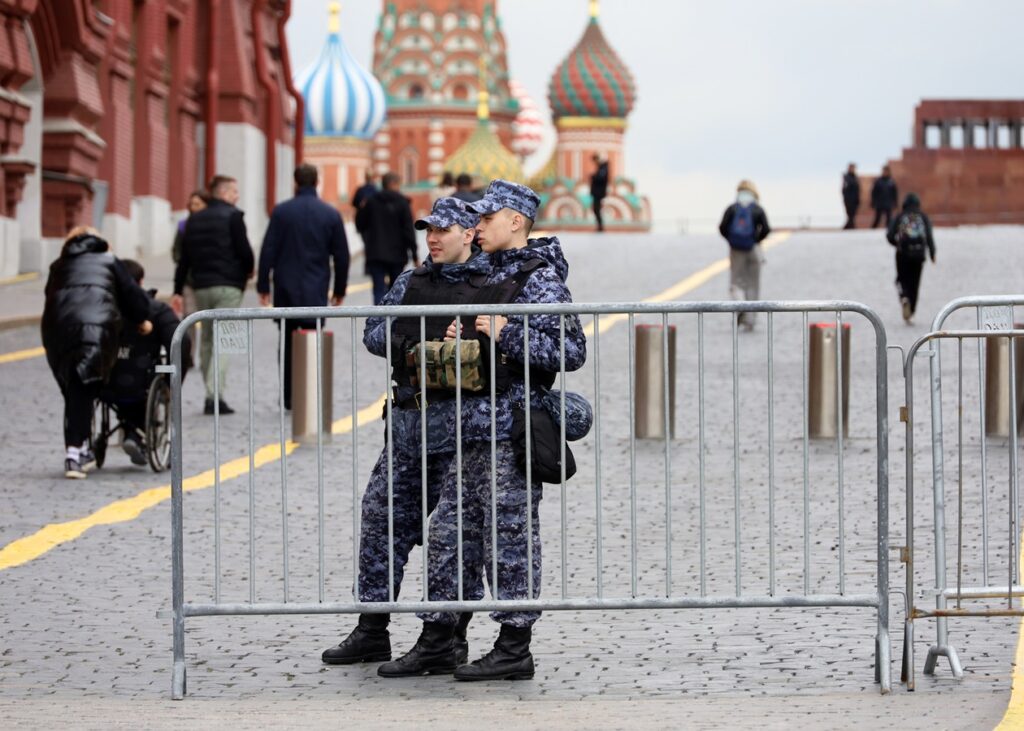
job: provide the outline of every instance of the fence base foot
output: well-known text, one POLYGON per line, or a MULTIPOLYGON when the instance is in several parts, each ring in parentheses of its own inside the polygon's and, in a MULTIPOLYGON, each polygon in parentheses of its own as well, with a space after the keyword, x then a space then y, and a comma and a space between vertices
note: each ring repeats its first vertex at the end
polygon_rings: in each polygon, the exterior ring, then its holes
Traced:
POLYGON ((885 633, 876 637, 875 683, 879 683, 881 694, 885 695, 891 693, 891 647, 889 635, 886 631, 885 633))
POLYGON ((181 700, 185 697, 186 691, 186 669, 184 661, 175 661, 173 666, 172 675, 172 700, 181 700))
POLYGON ((924 669, 925 674, 930 675, 934 675, 937 662, 939 657, 946 657, 949 662, 951 671, 955 679, 962 679, 963 675, 963 670, 956 651, 952 645, 933 645, 929 650, 924 669))
POLYGON ((913 623, 909 620, 905 622, 904 631, 903 661, 901 675, 901 682, 906 684, 907 690, 911 692, 915 690, 915 678, 916 672, 914 667, 913 634, 913 623))

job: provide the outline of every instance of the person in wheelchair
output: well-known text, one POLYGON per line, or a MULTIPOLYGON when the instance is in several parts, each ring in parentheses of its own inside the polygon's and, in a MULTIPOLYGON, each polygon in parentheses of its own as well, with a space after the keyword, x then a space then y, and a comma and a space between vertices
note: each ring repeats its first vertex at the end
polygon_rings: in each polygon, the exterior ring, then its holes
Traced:
MULTIPOLYGON (((134 465, 145 465, 147 461, 147 447, 145 443, 147 398, 151 384, 155 376, 155 369, 163 360, 162 352, 169 353, 173 335, 180 321, 169 305, 155 298, 157 289, 147 290, 149 297, 149 319, 154 327, 146 336, 131 328, 125 328, 120 335, 117 359, 108 382, 101 392, 100 399, 111 406, 117 413, 123 433, 122 447, 134 465)), ((134 260, 126 259, 120 263, 141 288, 145 274, 143 266, 134 260)), ((191 342, 187 332, 182 341, 183 375, 191 366, 191 342)))

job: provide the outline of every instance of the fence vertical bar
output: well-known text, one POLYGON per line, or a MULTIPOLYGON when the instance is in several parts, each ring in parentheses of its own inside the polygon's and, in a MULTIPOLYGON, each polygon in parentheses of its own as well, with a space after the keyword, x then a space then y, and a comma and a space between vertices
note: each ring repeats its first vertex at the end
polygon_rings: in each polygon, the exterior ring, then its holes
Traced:
POLYGON ((668 314, 662 312, 662 363, 663 403, 663 424, 665 436, 664 451, 665 486, 666 505, 665 548, 666 574, 665 589, 666 597, 672 596, 672 505, 671 482, 671 431, 670 394, 673 388, 670 377, 668 314))
POLYGON ((835 314, 836 322, 836 336, 837 350, 836 357, 837 441, 838 504, 839 548, 839 595, 845 594, 845 509, 844 500, 845 496, 844 483, 844 416, 843 399, 844 387, 843 378, 844 374, 843 363, 843 329, 842 312, 837 310, 835 314))
MULTIPOLYGON (((385 395, 386 403, 387 469, 388 540, 388 594, 389 602, 395 602, 394 589, 395 582, 394 563, 394 493, 393 489, 394 461, 393 415, 394 405, 393 401, 394 397, 390 381, 388 378, 385 395)), ((389 356, 392 352, 392 320, 391 316, 385 316, 385 351, 389 356)))
POLYGON ((738 316, 733 316, 732 321, 732 367, 733 425, 733 460, 734 504, 735 580, 735 596, 740 596, 742 591, 741 576, 741 520, 739 427, 740 422, 739 399, 738 316))
POLYGON ((462 376, 461 369, 462 319, 456 317, 455 358, 456 437, 457 485, 457 600, 462 602, 464 593, 463 580, 464 571, 463 562, 464 543, 463 538, 463 470, 462 447, 462 376))
POLYGON ((630 493, 631 595, 634 599, 637 595, 637 524, 636 483, 636 431, 635 424, 636 414, 635 391, 636 358, 635 341, 635 315, 631 312, 628 316, 628 368, 630 428, 629 438, 630 442, 630 493))
POLYGON ((963 476, 964 472, 963 455, 963 420, 964 416, 963 395, 963 338, 959 337, 957 341, 958 349, 958 392, 957 397, 958 437, 958 500, 957 567, 957 596, 956 601, 957 609, 961 609, 962 599, 963 548, 963 476))
MULTIPOLYGON (((1009 440, 1011 485, 1013 500, 1011 508, 1014 517, 1013 536, 1019 539, 1020 521, 1019 473, 1018 454, 1018 443, 1019 439, 1017 377, 1016 338, 1010 336, 1008 340, 1009 358, 1010 404, 1010 436, 1009 440)), ((1010 557, 1012 566, 1016 567, 1014 581, 1009 582, 1011 587, 1020 580, 1021 570, 1019 546, 1020 542, 1010 557)))
POLYGON ((496 354, 495 318, 492 314, 489 318, 490 329, 489 333, 490 345, 489 349, 490 385, 491 459, 491 530, 492 550, 491 554, 492 566, 492 594, 493 598, 499 598, 498 564, 497 497, 497 459, 496 416, 496 354))
POLYGON ((358 457, 358 431, 355 420, 358 407, 358 390, 357 345, 358 340, 356 317, 351 317, 350 322, 350 337, 351 407, 353 415, 353 422, 351 431, 352 441, 352 504, 353 580, 353 599, 359 602, 359 539, 360 535, 359 522, 360 515, 358 457))
MULTIPOLYGON (((428 585, 429 549, 428 470, 427 439, 427 406, 426 381, 426 333, 425 316, 420 316, 420 362, 419 383, 420 405, 421 441, 421 541, 422 549, 422 594, 424 602, 429 598, 428 585)), ((389 357, 391 352, 389 348, 389 357)))
POLYGON ((706 520, 705 435, 705 384, 704 361, 704 313, 700 312, 697 317, 698 337, 698 416, 699 516, 700 590, 701 596, 705 597, 707 593, 706 580, 706 545, 707 541, 706 520))
POLYGON ((526 475, 527 559, 528 598, 534 598, 534 590, 535 580, 533 563, 534 559, 533 533, 534 527, 533 519, 532 462, 532 421, 530 351, 529 328, 529 315, 523 315, 524 357, 525 426, 526 441, 525 468, 526 475))
POLYGON ((170 376, 171 390, 171 489, 172 493, 171 510, 172 533, 171 537, 172 565, 172 699, 183 699, 186 691, 184 591, 183 530, 183 475, 182 442, 182 380, 181 327, 172 340, 170 356, 172 368, 170 376))
POLYGON ((323 319, 317 319, 316 334, 316 368, 317 388, 316 392, 317 412, 317 444, 317 500, 318 512, 317 516, 318 540, 318 596, 321 603, 325 602, 325 526, 324 503, 323 424, 323 319))
POLYGON ((249 449, 248 453, 249 461, 248 481, 249 495, 249 549, 250 603, 256 603, 256 570, 255 527, 256 523, 255 474, 255 438, 254 429, 255 425, 254 410, 255 393, 254 380, 254 360, 253 321, 249 319, 247 323, 248 379, 248 435, 249 449))
MULTIPOLYGON (((987 447, 985 429, 986 414, 985 393, 985 348, 986 340, 978 338, 977 343, 979 398, 979 437, 981 464, 981 492, 982 536, 983 550, 982 554, 983 570, 983 584, 988 584, 990 574, 989 563, 988 500, 987 475, 987 447)), ((977 328, 980 332, 983 328, 982 307, 975 308, 977 328)))
POLYGON ((595 359, 594 364, 594 389, 595 399, 594 403, 595 459, 595 490, 596 512, 596 579, 598 599, 603 598, 603 532, 602 497, 601 444, 601 418, 600 337, 599 314, 595 313, 593 317, 593 346, 595 359))
POLYGON ((289 602, 290 589, 289 580, 289 546, 288 515, 287 464, 287 457, 285 427, 285 406, 284 402, 285 384, 285 363, 287 320, 283 318, 279 321, 279 361, 278 366, 279 388, 278 396, 279 400, 279 439, 281 480, 282 528, 283 598, 285 603, 289 602))
POLYGON ((213 320, 213 364, 214 386, 214 442, 213 449, 214 471, 214 574, 214 603, 220 603, 221 593, 221 512, 220 446, 219 433, 220 422, 219 417, 220 396, 219 371, 220 358, 219 347, 219 320, 213 320))
POLYGON ((808 313, 804 312, 802 318, 802 363, 803 369, 802 382, 803 428, 802 453, 803 459, 803 524, 804 592, 805 596, 810 594, 810 503, 809 470, 809 375, 808 367, 809 353, 808 331, 809 325, 808 313))
POLYGON ((774 596, 776 584, 775 571, 776 566, 775 555, 775 445, 774 422, 774 374, 773 341, 774 337, 773 322, 773 312, 767 312, 767 319, 768 421, 769 477, 768 491, 769 497, 769 595, 774 596))
POLYGON ((566 446, 565 423, 566 418, 565 391, 565 315, 559 315, 559 339, 560 359, 559 376, 560 398, 560 500, 561 526, 561 591, 563 599, 567 597, 567 565, 568 561, 567 538, 566 473, 566 446))

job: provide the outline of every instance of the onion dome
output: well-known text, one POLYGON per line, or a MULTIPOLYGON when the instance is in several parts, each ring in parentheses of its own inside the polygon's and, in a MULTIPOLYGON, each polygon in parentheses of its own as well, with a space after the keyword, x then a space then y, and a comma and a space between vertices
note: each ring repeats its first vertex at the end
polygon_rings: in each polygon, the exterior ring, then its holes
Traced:
POLYGON ((549 101, 554 118, 571 117, 626 118, 633 109, 636 98, 636 87, 632 74, 607 41, 599 23, 598 0, 591 0, 590 20, 581 39, 553 75, 549 89, 549 101))
POLYGON ((457 175, 464 173, 474 176, 485 182, 499 178, 516 182, 523 182, 525 177, 522 166, 517 156, 503 145, 500 139, 491 128, 490 119, 489 95, 484 74, 485 63, 482 58, 480 90, 478 94, 478 121, 477 126, 470 138, 445 161, 445 169, 457 175))
POLYGON ((296 84, 305 101, 305 132, 306 136, 352 137, 362 139, 372 139, 384 122, 386 114, 385 94, 379 81, 351 56, 340 36, 340 5, 334 1, 329 7, 328 39, 319 59, 296 78, 296 84))
POLYGON ((509 82, 512 96, 519 104, 519 112, 514 120, 512 150, 522 158, 528 157, 538 150, 542 142, 544 125, 538 106, 528 94, 524 86, 513 80, 509 82))

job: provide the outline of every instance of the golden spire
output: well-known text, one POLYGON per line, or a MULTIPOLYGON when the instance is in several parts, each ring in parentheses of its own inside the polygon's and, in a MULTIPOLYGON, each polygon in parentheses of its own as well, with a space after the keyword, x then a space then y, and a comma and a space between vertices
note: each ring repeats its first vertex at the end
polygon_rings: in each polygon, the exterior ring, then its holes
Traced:
POLYGON ((589 13, 591 18, 595 20, 599 17, 600 13, 600 4, 599 0, 590 0, 590 6, 589 13))
POLYGON ((479 78, 478 101, 478 108, 477 113, 479 121, 485 121, 489 120, 490 113, 489 106, 489 95, 487 83, 487 65, 486 58, 482 55, 479 61, 479 78))
POLYGON ((341 6, 339 2, 331 2, 328 6, 329 17, 328 26, 328 30, 329 34, 338 34, 340 31, 340 16, 341 6))

